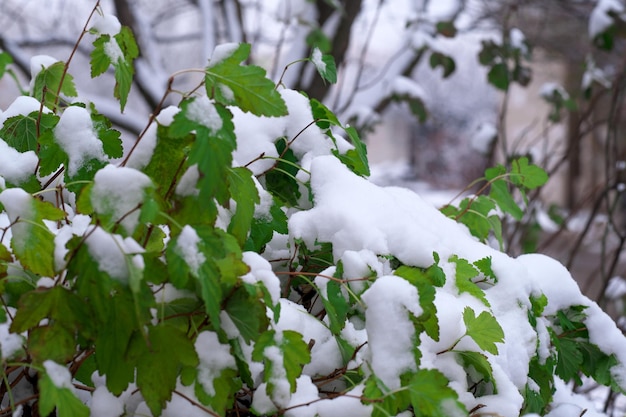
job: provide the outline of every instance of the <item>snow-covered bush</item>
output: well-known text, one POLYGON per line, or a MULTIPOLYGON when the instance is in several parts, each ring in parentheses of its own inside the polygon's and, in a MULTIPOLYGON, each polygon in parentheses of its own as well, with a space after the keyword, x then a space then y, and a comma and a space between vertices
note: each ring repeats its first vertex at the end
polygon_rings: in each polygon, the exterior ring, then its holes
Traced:
MULTIPOLYGON (((546 256, 527 255, 514 259, 482 242, 492 230, 498 238, 498 209, 515 217, 523 215, 508 191, 511 184, 523 192, 542 184, 544 172, 520 158, 508 172, 501 166, 487 172, 490 194, 465 200, 459 208, 446 207, 447 217, 409 190, 370 184, 366 152, 354 129, 343 125, 326 106, 295 91, 276 87, 261 68, 242 64, 249 56, 248 44, 228 44, 216 48, 197 89, 181 94, 179 106, 156 109, 132 147, 124 152, 119 134, 97 110, 98 103, 83 102, 64 63, 48 57, 34 59, 31 97, 20 97, 0 115, 0 239, 0 344, 3 369, 1 414, 37 407, 39 415, 78 416, 166 415, 407 416, 495 416, 583 414, 590 405, 571 392, 571 382, 580 384, 583 374, 617 390, 626 390, 626 340, 600 308, 582 295, 566 269, 546 256)), ((114 94, 125 106, 137 50, 131 33, 110 16, 100 17, 93 28, 92 76, 114 69, 116 83, 114 94)), ((335 78, 332 60, 316 51, 310 58, 326 81, 335 78)))

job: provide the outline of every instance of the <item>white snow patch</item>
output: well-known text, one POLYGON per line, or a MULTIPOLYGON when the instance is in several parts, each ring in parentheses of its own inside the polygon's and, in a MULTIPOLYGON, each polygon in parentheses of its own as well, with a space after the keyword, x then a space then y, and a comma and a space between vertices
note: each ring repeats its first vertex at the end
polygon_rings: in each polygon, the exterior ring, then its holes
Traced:
POLYGON ((130 275, 127 257, 143 253, 144 249, 134 240, 130 237, 124 238, 116 234, 110 234, 98 226, 88 232, 88 236, 85 241, 87 245, 89 253, 97 262, 100 270, 109 274, 112 278, 120 280, 122 282, 127 282, 130 275))
POLYGON ((71 177, 75 175, 85 162, 91 159, 96 159, 102 161, 106 160, 103 149, 102 143, 98 138, 93 125, 89 111, 81 107, 73 106, 66 108, 54 130, 54 135, 57 142, 67 154, 69 159, 68 173, 71 177))
POLYGON ((608 29, 615 23, 613 18, 609 13, 615 13, 619 15, 623 18, 624 8, 622 1, 618 0, 598 0, 598 1, 590 16, 588 29, 590 38, 593 39, 608 29))
POLYGON ((216 132, 221 129, 223 121, 212 101, 205 96, 196 97, 192 102, 190 102, 187 108, 187 117, 191 120, 210 129, 211 131, 216 132))
POLYGON ((239 43, 225 43, 219 45, 215 48, 211 57, 209 61, 209 67, 213 67, 232 55, 236 51, 239 46, 239 43))
POLYGON ((115 220, 120 220, 120 224, 129 234, 133 232, 138 223, 140 211, 138 208, 143 200, 146 189, 152 186, 152 182, 150 178, 141 172, 135 169, 127 167, 117 167, 113 165, 108 165, 96 173, 91 195, 91 202, 95 211, 104 214, 111 214, 115 220))
POLYGON ((193 275, 198 276, 199 274, 199 269, 206 260, 205 256, 199 251, 198 246, 200 239, 195 230, 190 225, 185 225, 177 239, 176 246, 176 252, 179 253, 184 260, 188 265, 193 275))
POLYGON ((61 365, 51 360, 47 360, 43 362, 43 364, 47 376, 51 379, 54 385, 58 388, 65 388, 69 389, 73 392, 76 391, 72 383, 72 376, 67 367, 61 365))
POLYGON ((248 251, 243 253, 243 260, 250 268, 250 272, 241 277, 243 281, 252 284, 259 282, 263 284, 270 294, 273 304, 277 304, 279 302, 281 289, 280 288, 280 281, 273 271, 270 263, 264 258, 255 252, 248 251))
POLYGON ((312 61, 315 66, 318 70, 319 71, 323 73, 326 69, 326 64, 323 60, 323 55, 320 49, 318 48, 314 48, 311 58, 312 61))
POLYGON ((9 329, 10 325, 10 322, 0 323, 0 358, 3 362, 7 360, 12 358, 18 352, 22 351, 25 340, 24 336, 20 334, 11 333, 9 329))
POLYGON ((173 123, 174 117, 180 110, 180 108, 176 106, 171 105, 160 111, 160 113, 155 117, 158 123, 163 126, 169 126, 173 123))
POLYGON ((392 93, 402 96, 407 96, 411 98, 419 99, 423 100, 426 96, 425 92, 419 84, 414 80, 410 78, 403 76, 398 76, 394 78, 391 88, 392 93))
POLYGON ((482 154, 487 155, 489 152, 493 143, 497 138, 498 132, 496 127, 491 123, 486 122, 480 124, 475 132, 472 136, 470 140, 470 144, 472 148, 482 154))
POLYGON ((117 17, 113 15, 109 14, 96 14, 93 19, 93 23, 91 29, 95 30, 101 34, 106 34, 111 36, 115 35, 120 32, 122 26, 117 17))
POLYGON ((180 178, 175 190, 176 195, 181 196, 179 197, 195 196, 199 195, 199 190, 196 186, 198 181, 200 177, 200 173, 196 163, 195 165, 190 166, 180 178))
POLYGON ((415 328, 408 315, 410 313, 418 318, 422 313, 416 287, 404 279, 396 276, 384 276, 377 279, 371 287, 362 296, 362 300, 367 304, 366 315, 366 328, 368 335, 368 347, 371 354, 371 367, 377 377, 391 390, 400 388, 400 376, 403 372, 414 370, 416 366, 414 355, 414 342, 415 328))
POLYGON ((4 140, 0 139, 0 175, 7 181, 15 185, 17 185, 28 178, 30 175, 34 174, 38 163, 38 158, 34 151, 20 152, 8 145, 4 140))
POLYGON ((195 343, 195 349, 198 355, 200 362, 198 376, 198 380, 206 392, 211 396, 215 395, 214 379, 220 376, 221 372, 226 368, 236 369, 236 365, 234 357, 230 354, 230 345, 220 343, 216 333, 208 331, 204 331, 199 334, 195 343))
POLYGON ((543 84, 540 88, 539 94, 543 98, 547 100, 551 100, 555 95, 559 96, 564 100, 569 98, 569 94, 567 92, 560 84, 553 82, 548 82, 543 84))
MULTIPOLYGON (((3 127, 6 120, 12 117, 22 115, 26 116, 33 112, 38 112, 42 107, 40 102, 33 97, 25 96, 20 96, 14 100, 4 112, 0 112, 0 128, 3 127)), ((43 109, 43 113, 48 114, 52 111, 44 106, 43 109)))

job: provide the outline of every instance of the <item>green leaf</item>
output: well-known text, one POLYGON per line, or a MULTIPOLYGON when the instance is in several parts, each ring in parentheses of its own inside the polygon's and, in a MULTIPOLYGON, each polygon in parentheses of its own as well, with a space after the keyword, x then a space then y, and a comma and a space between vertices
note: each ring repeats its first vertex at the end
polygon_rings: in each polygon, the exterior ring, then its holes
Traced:
POLYGON ((102 34, 93 43, 94 49, 91 55, 91 77, 94 78, 102 74, 112 65, 114 69, 115 84, 114 91, 114 97, 120 101, 120 109, 123 113, 125 107, 132 83, 134 74, 133 61, 139 56, 139 51, 131 30, 123 25, 119 33, 112 37, 107 34, 102 34))
POLYGON ((421 369, 414 374, 408 387, 410 395, 411 404, 416 417, 447 417, 452 414, 451 407, 457 408, 459 413, 467 414, 465 408, 458 400, 458 395, 453 389, 449 387, 447 378, 440 372, 434 369, 421 369))
POLYGON ((54 109, 58 103, 57 92, 63 94, 68 97, 76 97, 77 93, 73 78, 66 70, 65 63, 59 61, 39 71, 35 79, 33 89, 33 97, 39 101, 43 102, 46 107, 54 109))
POLYGON ((182 366, 196 367, 199 361, 192 341, 181 331, 174 327, 162 324, 150 327, 148 332, 149 344, 141 337, 136 337, 131 348, 131 354, 137 358, 137 384, 145 401, 153 415, 160 415, 167 401, 171 399, 172 393, 176 387, 176 382, 182 366))
POLYGON ((312 53, 310 60, 316 68, 321 77, 326 81, 333 83, 337 83, 337 71, 335 62, 333 56, 328 54, 324 54, 319 48, 314 47, 312 53))
POLYGON ((514 184, 530 189, 534 189, 546 183, 548 179, 547 173, 541 168, 533 164, 529 164, 529 161, 527 157, 522 157, 513 161, 512 160, 511 179, 514 184))
POLYGON ((62 164, 67 166, 69 162, 69 157, 60 145, 55 141, 53 132, 50 129, 41 135, 39 139, 40 145, 39 158, 40 156, 39 176, 46 176, 56 171, 62 164))
POLYGON ((335 335, 339 335, 342 329, 344 328, 350 306, 341 292, 341 286, 337 281, 330 280, 326 286, 327 297, 321 297, 329 322, 331 332, 335 335))
POLYGON ((298 183, 295 179, 298 169, 298 161, 295 155, 290 148, 285 151, 286 145, 285 140, 278 140, 275 144, 277 151, 279 155, 283 154, 282 159, 278 162, 274 168, 265 174, 265 182, 266 190, 271 193, 274 197, 278 198, 288 205, 294 207, 298 206, 298 202, 301 195, 298 183))
POLYGON ((498 63, 493 65, 487 75, 489 83, 493 85, 497 88, 501 90, 507 90, 509 86, 510 80, 510 76, 509 71, 505 63, 498 63))
POLYGON ((0 77, 1 79, 4 75, 6 71, 7 66, 13 63, 13 59, 9 53, 2 51, 4 52, 0 52, 0 77))
POLYGON ((429 337, 436 341, 440 340, 439 339, 440 330, 437 315, 437 310, 434 302, 436 294, 434 285, 438 283, 436 277, 426 271, 419 268, 411 267, 403 265, 394 272, 395 275, 402 277, 418 288, 419 302, 423 312, 417 320, 413 320, 423 327, 429 337))
POLYGON ((250 295, 244 287, 239 287, 228 299, 226 303, 225 310, 241 334, 245 342, 248 343, 253 340, 257 340, 262 332, 266 330, 269 323, 266 313, 266 308, 260 297, 250 295))
POLYGON ((282 332, 282 341, 279 346, 283 353, 283 365, 286 371, 286 375, 291 387, 291 392, 295 392, 296 384, 296 379, 301 375, 303 366, 307 364, 311 361, 311 357, 307 343, 303 340, 303 336, 298 332, 290 330, 286 330, 282 332))
POLYGON ((578 347, 579 342, 566 338, 553 337, 552 339, 558 353, 557 357, 556 374, 562 379, 567 382, 573 379, 577 381, 580 385, 581 382, 578 373, 580 371, 583 360, 583 356, 578 347))
POLYGON ((254 181, 252 172, 248 169, 243 167, 236 167, 229 170, 228 180, 231 197, 236 203, 236 209, 234 214, 228 227, 228 232, 232 234, 237 240, 242 247, 246 241, 254 215, 255 205, 261 201, 254 181))
POLYGON ((492 268, 492 259, 491 255, 486 257, 478 260, 472 263, 485 277, 490 279, 494 282, 497 282, 497 278, 492 268))
POLYGON ((24 268, 38 275, 51 277, 55 275, 54 245, 54 234, 48 229, 42 220, 60 220, 65 217, 65 213, 47 202, 42 201, 33 197, 24 190, 17 188, 4 190, 0 195, 0 201, 6 208, 9 201, 13 207, 16 201, 20 202, 17 207, 7 210, 12 223, 11 228, 12 233, 11 244, 14 254, 24 268))
POLYGON ((112 128, 112 123, 108 118, 98 113, 92 102, 90 112, 92 122, 98 138, 102 143, 105 154, 112 158, 119 158, 123 156, 123 149, 121 137, 121 133, 118 131, 112 128))
POLYGON ((239 64, 246 60, 250 53, 250 45, 241 43, 231 50, 226 48, 232 48, 232 44, 219 46, 216 49, 210 62, 205 71, 205 85, 208 96, 225 105, 235 105, 245 112, 250 112, 258 116, 282 116, 287 114, 287 108, 279 93, 275 89, 274 83, 265 77, 265 70, 257 66, 249 65, 243 66, 239 64), (216 60, 217 54, 221 55, 216 60))
POLYGON ((484 291, 473 282, 473 279, 479 275, 479 271, 471 264, 466 260, 453 255, 449 261, 455 263, 456 266, 455 271, 455 283, 459 291, 459 294, 466 292, 480 300, 488 307, 489 303, 486 298, 484 291))
POLYGON ((334 154, 347 166, 355 173, 362 176, 370 176, 370 171, 367 156, 367 149, 364 143, 360 139, 356 130, 352 126, 344 128, 354 146, 354 149, 349 150, 344 154, 338 154, 338 152, 333 151, 334 154))
POLYGON ((477 318, 474 312, 470 307, 466 307, 463 314, 463 319, 466 326, 466 334, 472 338, 480 348, 494 355, 498 355, 498 350, 495 343, 504 343, 504 332, 495 318, 495 317, 486 311, 481 312, 477 318))
POLYGON ((53 114, 48 114, 44 113, 39 116, 39 112, 35 111, 27 115, 19 115, 8 118, 0 131, 0 137, 10 146, 20 152, 33 151, 37 150, 38 133, 42 133, 53 129, 59 121, 59 117, 53 114))
POLYGON ((273 237, 274 233, 284 234, 288 234, 287 222, 288 218, 282 209, 280 204, 275 198, 270 210, 270 218, 263 217, 258 219, 253 219, 249 237, 244 247, 244 250, 249 251, 253 251, 258 253, 262 253, 265 246, 273 237))
POLYGON ((518 206, 508 188, 506 181, 502 179, 491 182, 491 186, 489 196, 497 203, 501 210, 510 214, 517 220, 521 220, 524 214, 521 208, 518 206))
POLYGON ((449 56, 446 55, 439 52, 432 52, 430 56, 430 61, 429 59, 430 66, 434 69, 438 67, 441 67, 443 71, 443 77, 446 78, 449 76, 455 71, 456 67, 455 61, 449 56))
MULTIPOLYGON (((88 417, 90 414, 89 408, 74 394, 70 388, 64 387, 57 387, 49 375, 43 373, 38 380, 39 394, 39 399, 38 404, 39 410, 39 414, 44 417, 48 416, 56 409, 56 416, 61 417, 88 417)), ((68 377, 70 376, 68 370, 68 377)))
POLYGON ((227 368, 222 370, 219 376, 213 379, 213 386, 216 393, 212 396, 208 395, 203 389, 201 384, 196 383, 195 388, 195 393, 198 398, 203 403, 210 406, 212 410, 220 416, 229 414, 226 411, 231 408, 236 394, 241 388, 242 384, 240 379, 237 376, 237 371, 233 369, 227 368))
POLYGON ((326 54, 331 52, 332 47, 332 43, 328 36, 319 28, 313 28, 309 33, 306 38, 307 45, 311 48, 318 48, 321 52, 326 54))
POLYGON ((493 369, 486 356, 478 352, 466 351, 455 351, 461 360, 464 368, 468 368, 472 367, 481 377, 482 381, 493 385, 493 394, 497 394, 496 380, 493 377, 493 369))
POLYGON ((336 126, 342 126, 337 117, 331 110, 322 103, 315 98, 310 99, 310 104, 314 120, 316 124, 320 129, 327 130, 331 125, 336 126))

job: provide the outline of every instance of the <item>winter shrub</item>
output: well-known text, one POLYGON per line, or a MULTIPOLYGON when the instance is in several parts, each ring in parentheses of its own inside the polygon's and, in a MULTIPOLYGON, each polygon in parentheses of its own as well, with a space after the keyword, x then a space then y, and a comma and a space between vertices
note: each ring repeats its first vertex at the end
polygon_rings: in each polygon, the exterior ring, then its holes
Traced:
MULTIPOLYGON (((532 413, 543 415, 594 415, 585 399, 572 393, 572 386, 589 377, 620 392, 626 388, 626 339, 598 306, 582 295, 566 269, 545 255, 525 255, 514 259, 482 242, 499 235, 499 215, 523 216, 510 187, 523 194, 545 182, 545 173, 522 157, 507 168, 493 167, 485 176, 490 191, 439 212, 409 190, 371 184, 365 147, 352 127, 343 125, 324 104, 271 82, 260 67, 241 64, 248 58, 249 44, 230 44, 217 47, 205 70, 202 85, 180 95, 178 106, 157 109, 131 148, 124 151, 119 134, 95 104, 82 100, 68 71, 68 63, 48 57, 34 58, 30 96, 19 97, 0 116, 0 238, 0 292, 0 345, 3 369, 1 414, 19 415, 33 406, 41 416, 203 415, 370 416, 513 416, 532 413)), ((86 36, 94 37, 90 74, 95 77, 113 68, 121 110, 126 105, 138 52, 132 34, 112 16, 99 16, 86 36)), ((335 80, 333 60, 316 50, 311 59, 326 80, 335 80)))

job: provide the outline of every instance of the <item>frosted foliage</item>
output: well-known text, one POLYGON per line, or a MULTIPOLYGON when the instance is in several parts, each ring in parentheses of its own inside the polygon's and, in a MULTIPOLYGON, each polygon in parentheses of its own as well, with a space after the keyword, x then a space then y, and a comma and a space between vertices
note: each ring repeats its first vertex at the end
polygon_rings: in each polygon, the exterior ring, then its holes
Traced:
POLYGON ((223 369, 230 368, 235 369, 236 365, 234 357, 230 353, 230 345, 220 343, 217 334, 213 332, 206 331, 200 333, 195 343, 195 349, 199 357, 200 363, 198 379, 207 394, 215 396, 214 379, 220 376, 223 369))
POLYGON ((322 59, 323 55, 320 49, 319 48, 315 48, 313 52, 311 57, 313 64, 317 67, 320 72, 324 72, 326 68, 326 64, 322 59))
POLYGON ((200 267, 206 260, 205 256, 200 252, 197 245, 201 241, 195 230, 191 226, 187 225, 183 227, 183 228, 176 242, 176 250, 188 265, 193 275, 198 276, 200 267))
POLYGON ((591 14, 589 21, 589 35, 592 39, 604 32, 608 29, 615 23, 613 17, 611 17, 609 13, 613 12, 619 15, 624 13, 624 6, 621 0, 598 0, 596 5, 591 14))
POLYGON ((218 45, 214 50, 209 63, 209 67, 214 66, 218 64, 230 56, 236 51, 239 46, 237 43, 227 43, 218 45))
MULTIPOLYGON (((29 88, 32 95, 35 82, 37 76, 42 70, 47 68, 60 60, 48 55, 38 55, 32 57, 30 61, 30 66, 31 78, 29 88)), ((39 110, 40 105, 38 101, 37 106, 37 110, 39 110)))
POLYGON ((188 106, 187 111, 187 117, 191 120, 208 128, 214 132, 218 131, 222 126, 222 120, 214 104, 205 96, 195 98, 188 106))
POLYGON ((113 218, 120 221, 120 223, 128 233, 132 233, 138 224, 140 211, 139 211, 140 205, 144 198, 146 188, 153 186, 150 178, 141 172, 135 169, 127 167, 117 167, 113 165, 109 165, 97 172, 94 178, 94 183, 91 195, 91 202, 96 212, 101 213, 112 214, 113 218))
POLYGON ((72 383, 72 377, 69 371, 66 367, 59 364, 51 360, 45 360, 43 364, 46 374, 52 381, 54 385, 58 388, 66 388, 74 391, 74 387, 72 383))
POLYGON ((12 224, 11 228, 12 234, 11 244, 14 249, 23 249, 27 244, 31 226, 24 221, 17 221, 18 219, 29 220, 35 215, 34 210, 34 205, 32 196, 20 188, 11 188, 5 190, 0 193, 0 201, 7 213, 12 224))
POLYGON ((30 175, 34 174, 38 163, 38 158, 34 151, 29 151, 22 153, 19 152, 12 147, 8 146, 4 140, 0 139, 0 176, 12 184, 18 184, 27 179, 30 175))
POLYGON ((409 313, 416 317, 421 316, 421 311, 417 289, 406 280, 396 276, 384 276, 377 279, 371 287, 363 294, 362 299, 366 304, 366 328, 368 335, 368 346, 371 357, 371 367, 374 372, 390 390, 400 388, 400 375, 405 372, 416 369, 414 354, 414 344, 415 331, 414 326, 409 317, 409 313))
POLYGON ((21 351, 24 343, 24 336, 17 334, 9 332, 10 323, 0 323, 0 360, 6 360, 12 358, 12 356, 21 351))
POLYGON ((92 159, 96 159, 102 161, 106 159, 104 153, 102 143, 98 138, 93 126, 89 111, 81 107, 73 106, 69 106, 63 113, 57 125, 54 130, 54 135, 57 142, 63 149, 69 158, 68 173, 70 177, 75 176, 84 163, 92 159))
POLYGON ((104 51, 108 58, 110 59, 112 63, 118 63, 120 60, 123 61, 125 60, 124 54, 115 38, 112 38, 104 44, 104 51))
POLYGON ((243 260, 250 268, 250 272, 242 277, 244 281, 254 285, 257 282, 261 282, 268 291, 274 304, 278 303, 280 296, 280 281, 276 275, 275 275, 269 262, 261 256, 255 252, 243 252, 243 260))
POLYGON ((497 138, 497 134, 498 134, 496 126, 490 123, 481 123, 470 139, 470 144, 473 149, 481 153, 486 155, 488 154, 493 143, 497 138))

